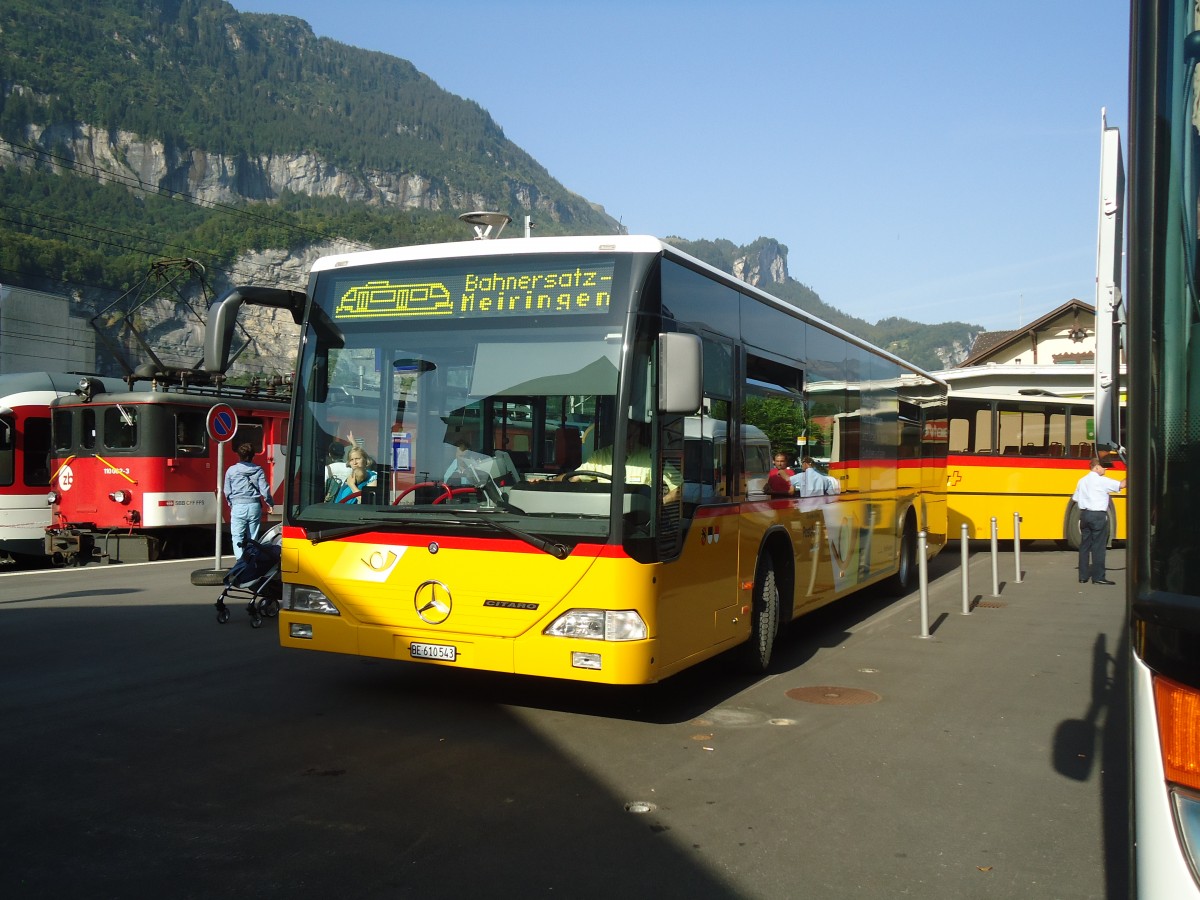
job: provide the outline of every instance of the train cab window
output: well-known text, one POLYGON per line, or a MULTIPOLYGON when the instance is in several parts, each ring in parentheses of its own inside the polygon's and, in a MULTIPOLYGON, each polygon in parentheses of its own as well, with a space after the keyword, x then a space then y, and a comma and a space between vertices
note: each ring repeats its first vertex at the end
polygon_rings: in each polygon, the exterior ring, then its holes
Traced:
POLYGON ((96 446, 96 437, 97 433, 96 420, 96 413, 94 409, 90 408, 81 410, 80 417, 81 422, 80 437, 80 445, 83 449, 94 450, 96 446))
POLYGON ((207 434, 206 417, 202 413, 182 412, 176 415, 176 456, 204 456, 208 453, 206 440, 207 434))
POLYGON ((56 451, 70 451, 74 445, 73 423, 74 419, 72 411, 68 410, 54 410, 53 415, 53 446, 56 451))
POLYGON ((138 411, 136 407, 117 404, 104 410, 104 426, 103 439, 107 449, 130 449, 136 447, 138 438, 137 427, 138 411))
POLYGON ((241 421, 233 438, 230 442, 230 448, 234 450, 243 443, 250 443, 256 455, 262 453, 264 449, 264 428, 262 424, 241 421))

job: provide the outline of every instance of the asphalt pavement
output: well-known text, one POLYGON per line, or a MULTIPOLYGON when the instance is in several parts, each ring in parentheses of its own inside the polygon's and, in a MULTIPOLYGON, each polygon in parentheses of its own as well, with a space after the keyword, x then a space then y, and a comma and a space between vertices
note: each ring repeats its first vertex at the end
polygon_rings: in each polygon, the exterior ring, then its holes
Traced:
POLYGON ((195 561, 0 576, 0 722, 0 752, 6 761, 6 814, 0 821, 0 893, 7 897, 107 896, 475 897, 936 898, 1123 898, 1128 896, 1128 740, 1124 549, 1109 552, 1110 586, 1079 584, 1072 552, 1032 548, 999 554, 996 592, 986 544, 971 547, 967 614, 963 613, 959 547, 949 546, 929 567, 928 637, 923 637, 920 598, 865 591, 792 623, 778 645, 771 675, 750 679, 719 658, 648 688, 610 688, 282 650, 271 627, 253 630, 240 607, 227 626, 214 621, 215 590, 187 583, 195 561))

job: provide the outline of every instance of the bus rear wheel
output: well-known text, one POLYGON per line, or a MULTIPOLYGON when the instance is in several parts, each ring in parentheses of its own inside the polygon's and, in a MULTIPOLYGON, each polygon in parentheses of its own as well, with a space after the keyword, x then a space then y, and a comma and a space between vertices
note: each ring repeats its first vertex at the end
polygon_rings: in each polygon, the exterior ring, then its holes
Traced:
POLYGON ((763 674, 768 671, 779 629, 780 605, 778 585, 773 560, 765 556, 759 561, 752 604, 752 621, 750 638, 741 650, 744 667, 753 674, 763 674))

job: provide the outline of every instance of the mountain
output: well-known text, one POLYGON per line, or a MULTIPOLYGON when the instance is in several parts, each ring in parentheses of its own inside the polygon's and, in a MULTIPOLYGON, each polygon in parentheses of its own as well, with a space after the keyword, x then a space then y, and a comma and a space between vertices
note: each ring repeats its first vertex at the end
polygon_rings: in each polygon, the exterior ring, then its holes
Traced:
POLYGON ((732 274, 827 322, 929 370, 951 367, 965 359, 976 336, 984 330, 979 326, 958 322, 930 325, 892 316, 875 324, 846 314, 823 302, 815 292, 789 275, 787 260, 788 248, 774 239, 763 237, 742 248, 727 240, 707 240, 691 241, 677 237, 667 237, 667 241, 715 267, 732 274))
MULTIPOLYGON (((66 0, 7 0, 0 8, 0 184, 6 214, 0 218, 0 281, 71 294, 94 311, 136 285, 159 257, 197 259, 215 290, 240 281, 301 286, 311 258, 337 247, 399 245, 464 237, 459 212, 493 208, 535 220, 538 234, 605 234, 620 227, 602 208, 571 192, 511 140, 480 105, 448 93, 404 60, 316 36, 307 23, 294 17, 240 13, 223 0, 100 0, 84 13, 66 0)), ((946 344, 927 348, 922 325, 893 320, 874 326, 835 311, 787 273, 786 247, 766 238, 740 249, 728 241, 677 241, 683 248, 877 344, 911 347, 906 357, 933 369, 953 360, 954 346, 969 347, 973 326, 944 325, 946 344)))

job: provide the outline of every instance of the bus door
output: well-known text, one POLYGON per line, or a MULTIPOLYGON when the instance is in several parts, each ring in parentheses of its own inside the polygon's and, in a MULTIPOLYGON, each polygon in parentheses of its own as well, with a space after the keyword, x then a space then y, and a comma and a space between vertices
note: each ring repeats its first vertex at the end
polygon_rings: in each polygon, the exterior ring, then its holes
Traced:
POLYGON ((740 471, 740 450, 729 439, 733 409, 734 349, 730 340, 707 334, 703 335, 703 396, 701 408, 692 415, 660 417, 657 439, 663 464, 678 458, 683 481, 678 506, 678 538, 672 538, 677 551, 669 555, 659 574, 660 595, 658 632, 664 661, 668 663, 682 659, 696 648, 733 640, 748 628, 748 617, 740 615, 741 594, 738 582, 738 561, 742 514, 734 474, 740 471))

